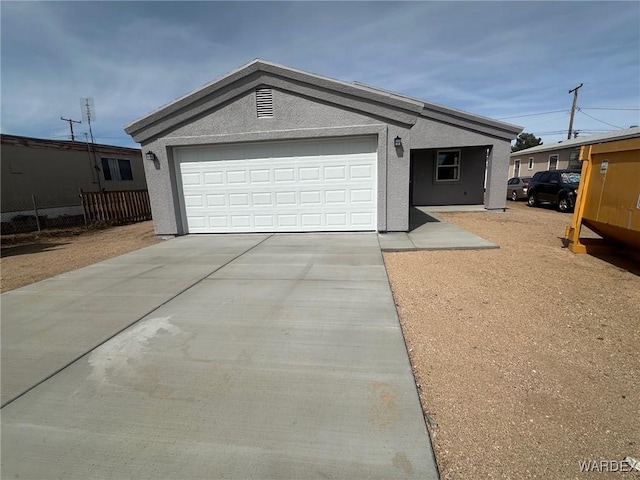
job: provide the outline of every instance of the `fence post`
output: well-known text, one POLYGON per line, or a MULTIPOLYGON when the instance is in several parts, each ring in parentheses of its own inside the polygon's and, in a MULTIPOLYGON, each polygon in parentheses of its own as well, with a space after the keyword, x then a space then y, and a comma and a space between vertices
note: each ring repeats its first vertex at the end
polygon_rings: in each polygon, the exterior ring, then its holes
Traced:
POLYGON ((88 222, 86 208, 85 203, 85 199, 84 197, 82 188, 79 188, 79 196, 81 201, 81 205, 83 212, 84 221, 85 227, 88 227, 88 222))
POLYGON ((38 232, 41 232, 39 217, 36 200, 34 195, 32 195, 32 200, 35 213, 36 223, 38 232))

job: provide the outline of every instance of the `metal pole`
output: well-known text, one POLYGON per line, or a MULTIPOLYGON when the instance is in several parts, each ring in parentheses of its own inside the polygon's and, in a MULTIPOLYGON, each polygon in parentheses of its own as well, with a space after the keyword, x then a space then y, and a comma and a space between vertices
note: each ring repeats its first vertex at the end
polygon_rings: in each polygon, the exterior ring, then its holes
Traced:
POLYGON ((38 232, 41 232, 40 222, 39 221, 39 217, 36 200, 34 195, 32 195, 32 200, 34 208, 36 221, 37 228, 38 232))

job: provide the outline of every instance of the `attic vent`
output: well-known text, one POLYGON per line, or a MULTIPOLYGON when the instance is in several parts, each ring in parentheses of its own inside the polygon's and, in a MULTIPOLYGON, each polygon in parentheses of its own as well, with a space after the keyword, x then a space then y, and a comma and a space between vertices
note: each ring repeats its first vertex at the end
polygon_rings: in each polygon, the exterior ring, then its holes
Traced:
POLYGON ((257 117, 260 118, 268 118, 273 117, 273 97, 271 88, 256 88, 256 95, 257 117))

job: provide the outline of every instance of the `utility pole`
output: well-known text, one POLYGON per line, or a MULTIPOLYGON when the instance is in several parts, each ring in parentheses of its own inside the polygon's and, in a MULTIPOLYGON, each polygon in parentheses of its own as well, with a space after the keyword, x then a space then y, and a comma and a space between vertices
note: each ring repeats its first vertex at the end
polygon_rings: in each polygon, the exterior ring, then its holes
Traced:
POLYGON ((78 123, 78 124, 82 123, 81 121, 77 121, 70 119, 66 119, 62 117, 60 117, 60 119, 69 123, 71 134, 71 140, 74 141, 75 141, 74 133, 73 128, 73 123, 78 123))
POLYGON ((573 101, 571 111, 570 120, 567 139, 571 139, 571 138, 573 127, 574 116, 576 108, 577 103, 578 91, 583 85, 583 83, 581 83, 581 84, 568 92, 569 93, 574 93, 573 101))

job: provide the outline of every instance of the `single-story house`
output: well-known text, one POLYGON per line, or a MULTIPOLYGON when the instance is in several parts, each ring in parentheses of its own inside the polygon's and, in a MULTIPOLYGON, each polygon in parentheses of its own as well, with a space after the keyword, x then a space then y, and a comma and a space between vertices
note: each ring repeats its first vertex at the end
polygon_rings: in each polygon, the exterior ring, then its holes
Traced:
POLYGON ((408 231, 410 205, 483 204, 489 210, 504 208, 510 143, 522 129, 513 125, 360 84, 341 81, 256 59, 247 65, 172 102, 127 125, 124 130, 141 144, 146 157, 145 166, 156 234, 304 231, 408 231))
POLYGON ((141 149, 88 143, 77 141, 43 139, 3 134, 0 137, 1 147, 1 201, 2 223, 10 223, 15 217, 34 216, 34 201, 38 214, 49 218, 64 216, 83 216, 79 194, 81 188, 85 191, 97 191, 134 190, 147 189, 141 149))
POLYGON ((627 129, 565 140, 551 144, 544 144, 515 152, 510 155, 509 166, 509 178, 516 177, 529 177, 540 171, 550 170, 573 169, 580 170, 582 165, 579 159, 580 150, 582 146, 636 137, 640 131, 639 127, 632 127, 627 129))

